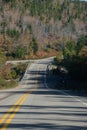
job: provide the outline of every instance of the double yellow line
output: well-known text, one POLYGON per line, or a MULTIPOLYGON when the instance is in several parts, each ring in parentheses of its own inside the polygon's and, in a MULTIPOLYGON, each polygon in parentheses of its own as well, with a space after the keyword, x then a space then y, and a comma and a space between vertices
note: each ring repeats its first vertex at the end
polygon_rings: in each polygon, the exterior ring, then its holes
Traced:
POLYGON ((17 100, 14 104, 7 112, 0 120, 0 125, 3 125, 1 129, 0 127, 0 130, 6 130, 6 129, 14 117, 16 113, 17 113, 24 102, 29 95, 31 93, 28 92, 26 93, 21 97, 20 96, 19 100, 17 100), (5 124, 2 124, 3 123, 5 124))

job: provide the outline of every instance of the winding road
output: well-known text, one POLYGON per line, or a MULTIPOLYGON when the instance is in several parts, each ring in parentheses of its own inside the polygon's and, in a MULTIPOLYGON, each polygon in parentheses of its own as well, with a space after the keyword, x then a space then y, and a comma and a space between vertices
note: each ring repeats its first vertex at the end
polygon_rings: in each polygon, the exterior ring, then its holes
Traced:
POLYGON ((48 58, 46 59, 38 60, 32 63, 27 69, 23 78, 20 83, 20 87, 18 87, 14 89, 0 91, 0 95, 7 95, 1 100, 0 101, 0 130, 87 130, 87 98, 85 97, 72 96, 65 92, 61 90, 53 90, 49 88, 46 79, 46 73, 47 65, 53 61, 53 58, 48 58))

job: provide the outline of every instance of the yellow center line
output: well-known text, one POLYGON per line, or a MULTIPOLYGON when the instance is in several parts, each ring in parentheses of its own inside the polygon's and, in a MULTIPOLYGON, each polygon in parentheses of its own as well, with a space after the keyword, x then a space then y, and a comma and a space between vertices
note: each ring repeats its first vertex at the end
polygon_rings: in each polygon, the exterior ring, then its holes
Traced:
POLYGON ((25 93, 21 98, 20 96, 20 99, 15 102, 15 103, 7 112, 0 120, 0 124, 2 124, 7 118, 7 120, 4 125, 0 130, 6 130, 7 127, 11 121, 14 117, 16 113, 17 113, 21 106, 24 102, 28 96, 29 94, 29 92, 25 93), (12 113, 12 114, 11 115, 11 113, 12 113))
POLYGON ((15 108, 19 103, 22 97, 21 98, 14 103, 14 104, 7 112, 0 120, 0 124, 3 123, 6 118, 12 113, 15 108))
MULTIPOLYGON (((0 120, 0 125, 3 125, 0 130, 6 130, 8 126, 11 122, 14 117, 19 110, 22 105, 32 91, 31 92, 27 92, 24 94, 22 94, 24 95, 20 97, 13 105, 7 112, 0 120), (4 124, 5 125, 2 124, 3 122, 4 124)), ((36 86, 36 88, 35 91, 37 88, 36 86)), ((37 82, 38 84, 38 81, 37 82)), ((34 91, 34 90, 33 89, 33 91, 34 91)))
POLYGON ((1 129, 2 130, 6 130, 6 129, 14 117, 15 115, 19 110, 22 105, 28 96, 30 94, 28 93, 24 95, 21 99, 21 100, 19 104, 13 112, 13 114, 11 114, 1 129))

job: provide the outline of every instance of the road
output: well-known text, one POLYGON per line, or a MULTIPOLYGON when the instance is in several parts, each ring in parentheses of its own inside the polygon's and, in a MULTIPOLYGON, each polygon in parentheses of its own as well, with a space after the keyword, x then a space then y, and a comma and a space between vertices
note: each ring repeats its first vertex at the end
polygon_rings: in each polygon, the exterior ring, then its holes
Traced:
POLYGON ((51 86, 47 85, 46 76, 46 69, 48 64, 52 62, 53 58, 48 58, 50 59, 46 59, 35 61, 34 64, 33 62, 29 68, 27 68, 26 72, 20 84, 21 87, 9 90, 5 90, 0 92, 4 95, 5 93, 9 95, 8 96, 2 100, 0 102, 0 130, 48 130, 87 130, 87 108, 86 97, 82 97, 72 96, 65 92, 61 90, 53 90, 49 88, 51 86))

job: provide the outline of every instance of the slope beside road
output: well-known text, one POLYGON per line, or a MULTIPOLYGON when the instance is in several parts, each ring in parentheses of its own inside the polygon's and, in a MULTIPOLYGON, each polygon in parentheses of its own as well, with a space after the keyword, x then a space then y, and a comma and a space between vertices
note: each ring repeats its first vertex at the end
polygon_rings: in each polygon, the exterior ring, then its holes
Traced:
POLYGON ((52 62, 53 58, 48 58, 50 59, 45 59, 36 61, 33 63, 31 65, 27 70, 20 84, 24 86, 23 87, 10 90, 4 90, 3 93, 5 92, 11 94, 8 97, 0 101, 0 130, 48 130, 87 130, 87 107, 86 102, 84 105, 81 101, 81 96, 80 98, 80 102, 79 100, 77 100, 76 96, 71 96, 68 94, 62 91, 58 90, 57 91, 55 90, 49 89, 46 83, 46 73, 47 65, 52 62))

